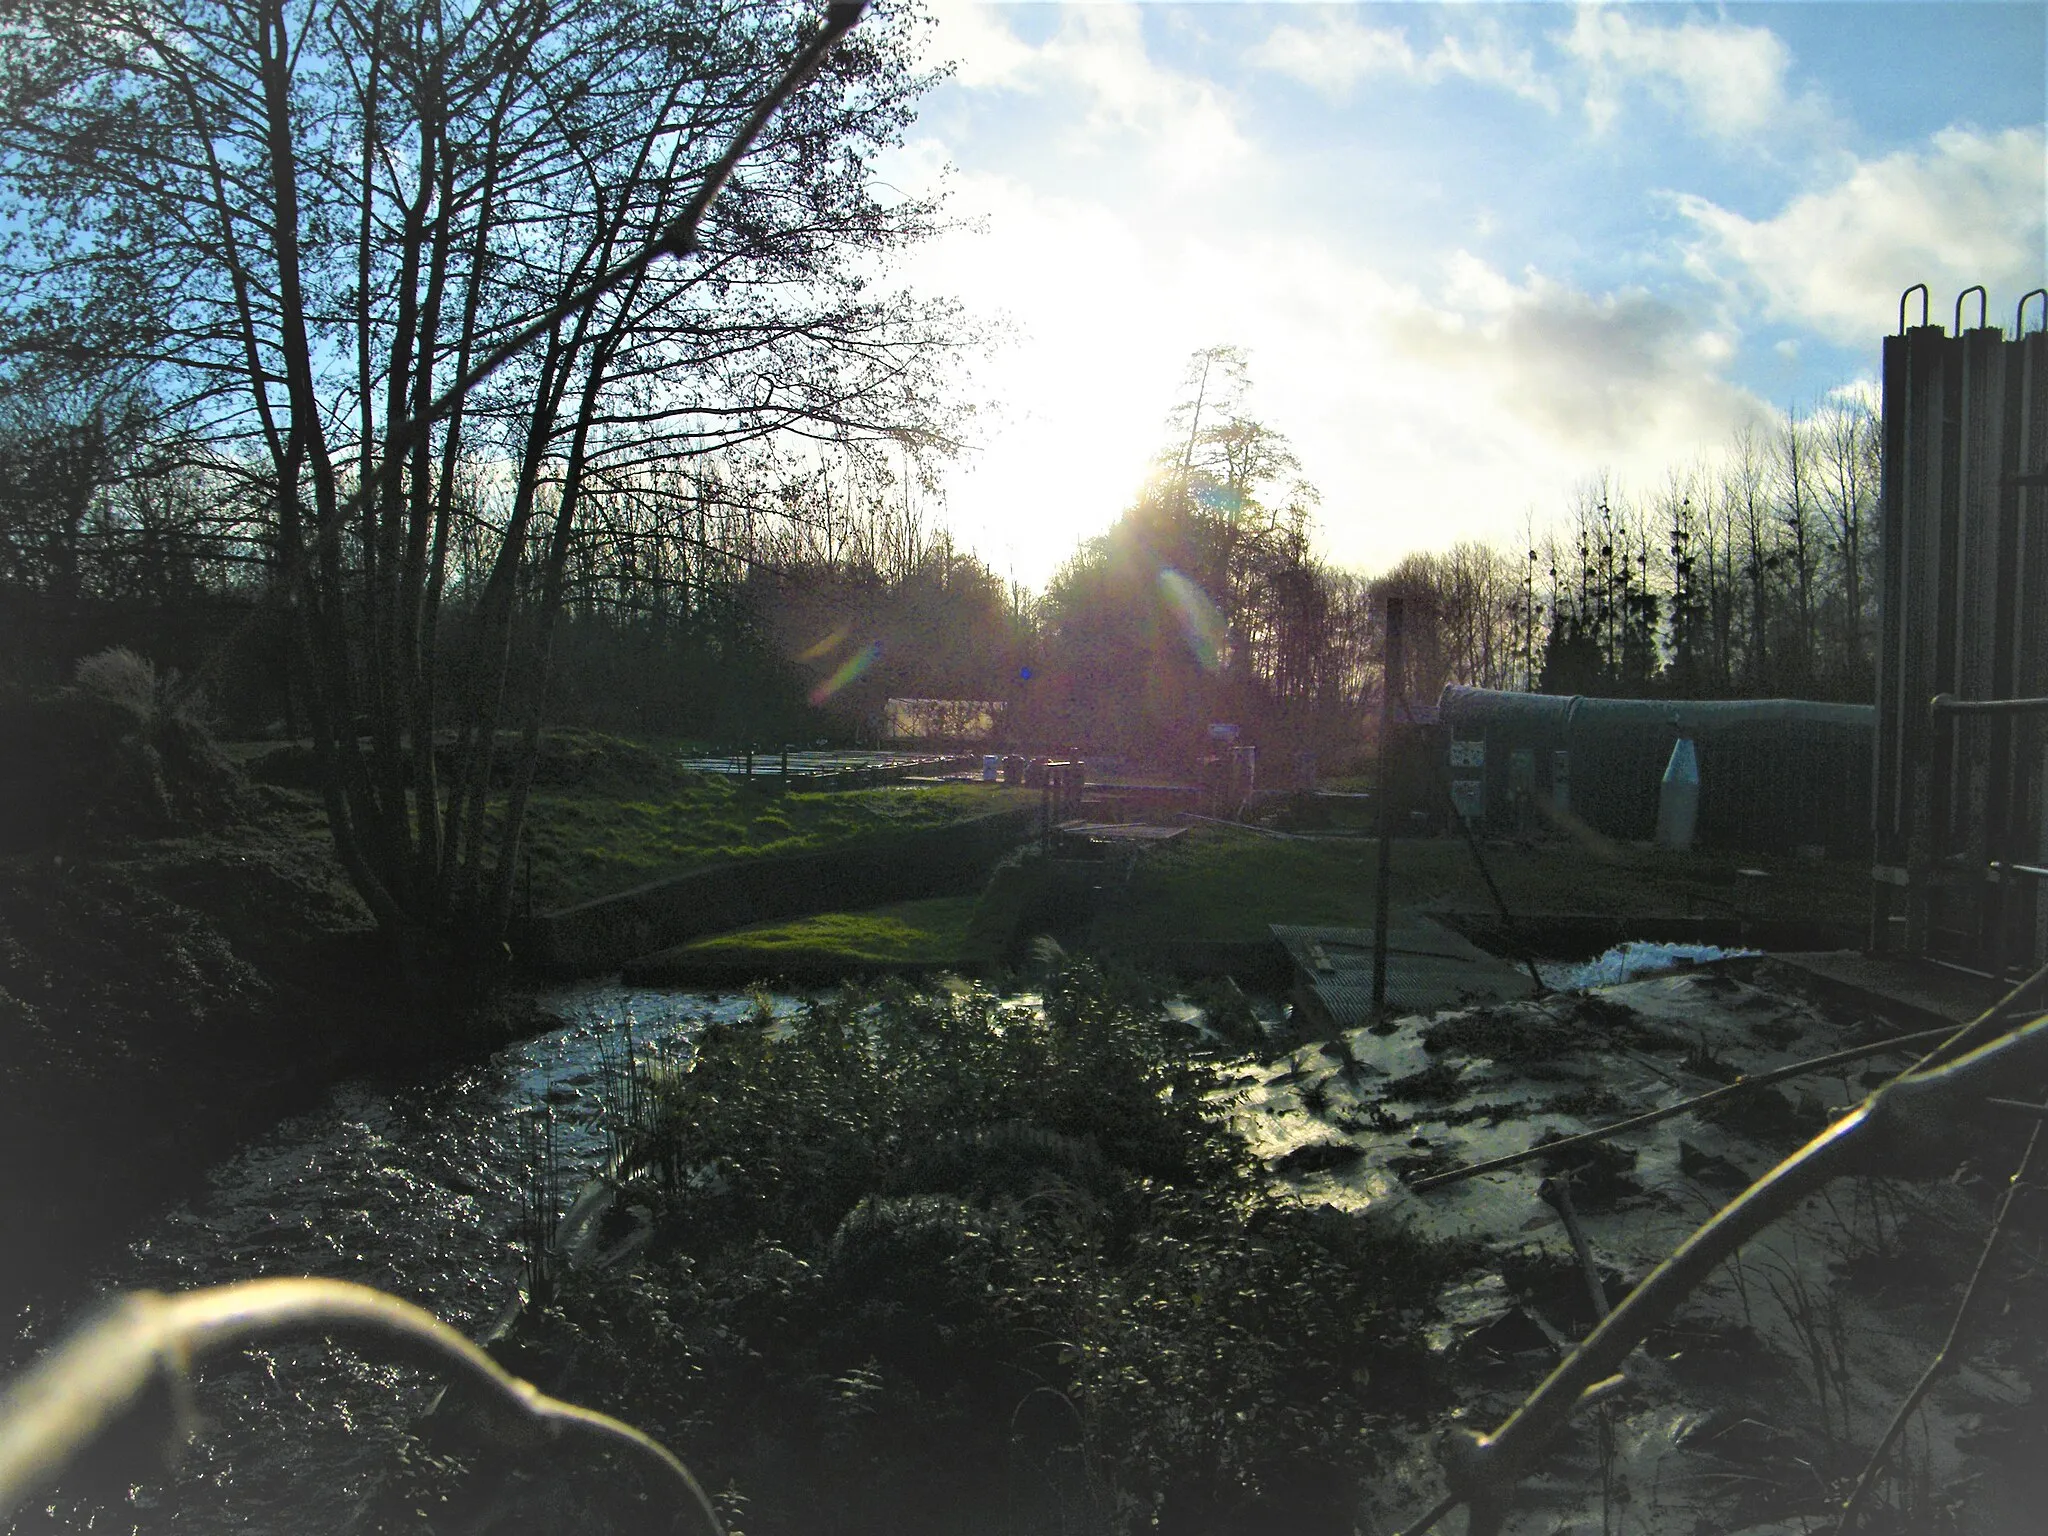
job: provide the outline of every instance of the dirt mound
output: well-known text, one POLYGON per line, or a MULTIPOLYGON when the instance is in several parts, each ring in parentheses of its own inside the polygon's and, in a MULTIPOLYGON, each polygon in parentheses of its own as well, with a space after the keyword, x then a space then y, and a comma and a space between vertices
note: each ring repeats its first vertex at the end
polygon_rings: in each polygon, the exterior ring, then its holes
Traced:
MULTIPOLYGON (((539 740, 533 783, 539 789, 575 789, 593 793, 613 792, 643 798, 666 784, 679 784, 688 776, 663 753, 643 744, 589 730, 568 728, 546 731, 539 740)), ((320 780, 315 752, 307 742, 281 744, 251 759, 248 774, 259 782, 295 789, 317 788, 320 780)), ((519 753, 516 733, 500 732, 492 764, 492 788, 509 789, 519 753)), ((435 746, 435 769, 445 781, 460 767, 455 741, 445 738, 435 746)))
POLYGON ((0 800, 16 809, 0 825, 5 850, 42 846, 87 830, 155 834, 223 825, 246 809, 250 789, 244 776, 218 748, 200 722, 183 711, 69 690, 50 696, 20 696, 0 701, 0 800))

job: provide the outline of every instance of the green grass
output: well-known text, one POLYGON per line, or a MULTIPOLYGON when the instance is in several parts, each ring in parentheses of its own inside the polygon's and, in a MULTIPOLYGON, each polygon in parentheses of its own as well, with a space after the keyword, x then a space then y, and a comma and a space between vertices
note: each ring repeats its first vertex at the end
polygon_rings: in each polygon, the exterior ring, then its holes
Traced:
POLYGON ((525 841, 531 856, 535 908, 543 911, 614 893, 691 869, 735 859, 802 852, 892 831, 944 823, 1017 803, 998 789, 980 785, 896 786, 851 791, 774 793, 727 779, 709 778, 681 782, 647 795, 554 790, 534 794, 525 841))
MULTIPOLYGON (((682 748, 673 744, 634 741, 585 730, 554 730, 543 736, 522 847, 530 860, 533 907, 545 911, 608 895, 702 866, 738 859, 802 852, 898 830, 938 824, 1023 803, 1016 793, 978 783, 883 787, 861 790, 780 793, 766 777, 754 782, 695 774, 677 767, 682 748)), ((276 801, 299 805, 306 835, 324 844, 327 834, 310 744, 238 743, 229 750, 269 786, 276 801)))
POLYGON ((679 959, 697 958, 722 962, 759 963, 764 975, 793 962, 807 966, 836 963, 936 968, 960 964, 966 949, 968 926, 978 900, 970 895, 903 902, 856 912, 836 912, 761 924, 696 941, 674 952, 679 959))
MULTIPOLYGON (((1142 859, 1125 898, 1103 914, 1096 937, 1109 948, 1129 950, 1160 941, 1249 942, 1264 940, 1271 922, 1360 926, 1372 919, 1377 857, 1375 841, 1286 841, 1231 829, 1202 827, 1142 859)), ((1755 854, 1676 855, 1635 848, 1592 849, 1562 843, 1485 845, 1487 863, 1512 912, 1658 917, 1749 915, 1758 918, 1858 918, 1867 907, 1867 873, 1860 864, 1813 862, 1755 854), (1767 878, 1751 882, 1735 874, 1745 868, 1763 869, 1767 878)), ((1393 849, 1392 902, 1398 907, 1489 913, 1493 904, 1462 839, 1399 839, 1393 849)))

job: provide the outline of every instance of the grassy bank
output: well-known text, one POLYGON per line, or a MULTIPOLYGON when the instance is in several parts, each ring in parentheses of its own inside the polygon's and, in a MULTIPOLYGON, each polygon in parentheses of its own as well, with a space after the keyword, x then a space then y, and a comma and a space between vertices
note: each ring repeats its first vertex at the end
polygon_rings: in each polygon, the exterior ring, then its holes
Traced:
MULTIPOLYGON (((706 865, 741 859, 812 851, 895 830, 936 825, 1020 802, 998 787, 975 784, 907 786, 816 792, 782 790, 779 780, 765 774, 752 780, 692 773, 678 766, 682 749, 660 742, 640 742, 583 730, 560 730, 543 736, 526 823, 520 896, 523 903, 529 871, 533 909, 543 912, 595 899, 706 865)), ((309 830, 325 838, 310 747, 253 745, 239 749, 253 775, 299 801, 309 830)))
POLYGON ((955 969, 967 964, 972 954, 970 930, 980 899, 967 894, 895 903, 853 912, 833 912, 753 925, 673 948, 628 967, 633 982, 645 985, 729 984, 759 980, 830 982, 849 975, 955 969))
MULTIPOLYGON (((1377 844, 1367 839, 1277 839, 1238 828, 1204 825, 1140 857, 1126 886, 1105 865, 1100 898, 1091 892, 1095 876, 1054 867, 1032 854, 1002 866, 977 898, 951 897, 753 925, 677 948, 636 969, 634 979, 650 984, 782 979, 814 981, 881 970, 965 969, 980 972, 1026 960, 1035 934, 1054 931, 1065 944, 1169 970, 1205 948, 1220 957, 1268 945, 1272 923, 1368 927, 1373 919, 1377 844)), ((1743 855, 1669 855, 1646 849, 1609 847, 1596 856, 1576 843, 1487 845, 1487 865, 1516 916, 1606 919, 1620 929, 1686 919, 1801 924, 1820 935, 1833 923, 1843 937, 1805 941, 1817 945, 1852 941, 1868 898, 1862 866, 1743 855)), ((1494 912, 1492 899, 1462 839, 1406 839, 1395 843, 1391 893, 1395 907, 1483 915, 1494 912)), ((1511 952, 1517 943, 1511 934, 1494 934, 1481 942, 1511 952)), ((1567 936, 1559 958, 1578 956, 1567 936)))
MULTIPOLYGON (((1095 928, 1098 944, 1124 952, 1141 952, 1164 941, 1240 943, 1262 941, 1271 923, 1362 925, 1372 922, 1378 845, 1370 839, 1319 841, 1274 838, 1232 828, 1203 826, 1139 860, 1127 890, 1107 904, 1095 928)), ((1867 872, 1862 866, 1746 854, 1668 854, 1646 849, 1608 847, 1596 850, 1562 841, 1487 844, 1484 857, 1511 911, 1518 914, 1571 913, 1618 917, 1742 916, 1784 920, 1840 917, 1856 923, 1867 909, 1867 872), (1761 878, 1737 874, 1746 868, 1764 871, 1761 878)), ((1493 901, 1462 839, 1403 839, 1394 843, 1391 888, 1394 905, 1442 911, 1491 912, 1493 901)))
POLYGON ((625 790, 566 788, 535 795, 527 833, 536 911, 564 907, 707 865, 735 859, 807 852, 896 830, 936 825, 1017 802, 983 785, 891 786, 865 790, 785 793, 729 778, 680 776, 673 781, 625 790))

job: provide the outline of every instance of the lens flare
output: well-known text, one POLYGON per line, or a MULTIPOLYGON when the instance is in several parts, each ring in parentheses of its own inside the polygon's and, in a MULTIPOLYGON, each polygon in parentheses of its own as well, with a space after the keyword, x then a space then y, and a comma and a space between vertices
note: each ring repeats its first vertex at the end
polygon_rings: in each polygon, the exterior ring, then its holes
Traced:
POLYGON ((1221 615, 1213 603, 1197 584, 1178 571, 1169 568, 1161 571, 1158 580, 1162 595, 1177 618, 1190 652, 1205 672, 1215 673, 1220 665, 1225 626, 1221 615))
POLYGON ((809 701, 813 707, 822 705, 866 672, 882 653, 882 642, 878 640, 847 658, 830 676, 819 683, 809 694, 809 701))
POLYGON ((797 661, 803 663, 813 662, 822 658, 838 647, 847 638, 848 626, 841 625, 796 656, 797 661))

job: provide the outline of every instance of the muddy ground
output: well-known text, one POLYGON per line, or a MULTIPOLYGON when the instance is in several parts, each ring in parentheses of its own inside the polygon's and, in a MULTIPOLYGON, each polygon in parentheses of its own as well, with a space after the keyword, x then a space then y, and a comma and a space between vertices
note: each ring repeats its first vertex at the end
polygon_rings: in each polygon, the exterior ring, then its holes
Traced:
POLYGON ((145 825, 99 816, 24 831, 18 822, 0 862, 0 1231, 7 1233, 0 1269, 0 1308, 10 1320, 0 1364, 10 1359, 28 1308, 64 1308, 87 1266, 114 1247, 133 1220, 193 1187, 208 1165, 281 1116, 309 1105, 334 1078, 518 1029, 518 999, 436 999, 398 971, 333 857, 312 796, 243 783, 219 814, 145 825))
MULTIPOLYGON (((1492 1430, 1595 1323, 1594 1291, 1554 1199, 1564 1179, 1608 1300, 1614 1302, 1747 1183, 1913 1059, 1901 1052, 1727 1101, 1719 1112, 1682 1115, 1600 1145, 1418 1193, 1412 1181, 1695 1096, 1734 1079, 1927 1026, 1823 999, 1798 970, 1750 958, 1541 999, 1353 1031, 1239 1076, 1239 1123, 1299 1198, 1372 1222, 1413 1222, 1429 1233, 1480 1240, 1485 1256, 1450 1292, 1429 1342, 1457 1405, 1411 1434, 1362 1515, 1366 1531, 1407 1530, 1445 1491, 1433 1444, 1454 1426, 1492 1430)), ((1993 1204, 2025 1146, 2025 1122, 1993 1122, 1951 1177, 1926 1181, 1842 1179, 1725 1263, 1629 1361, 1621 1395, 1582 1414, 1525 1491, 1509 1532, 1789 1533, 1825 1530, 1887 1421, 1940 1346, 1983 1243, 1993 1204)), ((2048 1474, 2048 1201, 2023 1197, 1957 1367, 1933 1390, 1894 1454, 1861 1530, 2006 1536, 2038 1530, 2048 1474)))

